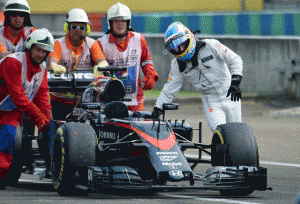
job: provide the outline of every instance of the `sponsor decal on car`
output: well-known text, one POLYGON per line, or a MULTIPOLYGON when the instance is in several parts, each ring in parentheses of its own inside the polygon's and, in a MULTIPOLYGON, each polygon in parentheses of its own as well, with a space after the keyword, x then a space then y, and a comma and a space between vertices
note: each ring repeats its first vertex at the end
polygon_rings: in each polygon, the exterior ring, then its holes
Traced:
POLYGON ((163 161, 171 161, 178 157, 179 156, 159 156, 160 160, 163 161))
POLYGON ((178 155, 178 152, 156 152, 157 155, 162 155, 169 154, 174 155, 178 155))
POLYGON ((182 166, 182 163, 180 162, 162 162, 162 165, 167 166, 182 166))
POLYGON ((107 139, 111 139, 116 140, 117 139, 116 135, 117 134, 113 132, 99 131, 99 137, 102 138, 107 139))
POLYGON ((175 177, 183 177, 183 175, 182 171, 178 170, 172 170, 168 173, 172 176, 175 177))
MULTIPOLYGON (((76 79, 89 80, 93 80, 94 78, 94 76, 92 72, 90 73, 74 73, 75 80, 76 79)), ((69 78, 67 74, 65 73, 64 73, 60 75, 56 75, 53 73, 48 72, 47 74, 48 80, 51 79, 55 79, 68 80, 69 78)))

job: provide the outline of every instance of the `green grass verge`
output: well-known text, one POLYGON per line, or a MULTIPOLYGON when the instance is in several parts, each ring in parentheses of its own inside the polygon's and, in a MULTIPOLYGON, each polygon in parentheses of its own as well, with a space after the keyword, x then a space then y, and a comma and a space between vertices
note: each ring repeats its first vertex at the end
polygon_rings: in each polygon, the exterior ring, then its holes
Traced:
MULTIPOLYGON (((197 91, 191 90, 193 91, 187 90, 183 91, 180 91, 177 97, 200 97, 201 95, 202 94, 197 91)), ((162 89, 154 89, 150 90, 144 90, 144 94, 145 98, 149 98, 147 99, 154 98, 158 98, 159 95, 162 89)), ((254 97, 257 96, 257 93, 251 92, 242 92, 243 96, 247 96, 252 97, 250 96, 254 97)))
MULTIPOLYGON (((159 95, 161 91, 161 89, 154 89, 150 90, 144 90, 144 94, 145 98, 157 98, 159 95)), ((200 97, 201 94, 199 92, 195 91, 180 91, 178 95, 180 97, 200 97)))

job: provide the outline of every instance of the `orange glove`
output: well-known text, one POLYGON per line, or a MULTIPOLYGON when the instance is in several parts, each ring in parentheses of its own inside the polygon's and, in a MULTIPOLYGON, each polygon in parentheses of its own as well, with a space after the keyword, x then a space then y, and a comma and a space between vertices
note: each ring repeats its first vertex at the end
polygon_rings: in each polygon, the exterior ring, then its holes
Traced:
POLYGON ((45 115, 42 113, 40 114, 34 119, 35 123, 37 126, 39 131, 40 131, 44 129, 48 126, 50 125, 50 123, 49 119, 47 119, 45 115))
POLYGON ((155 82, 155 78, 151 76, 148 76, 146 77, 141 81, 145 83, 144 88, 143 86, 143 90, 149 90, 153 89, 155 82))
POLYGON ((51 109, 45 109, 41 110, 42 112, 49 121, 48 124, 43 125, 43 128, 42 126, 41 131, 45 131, 49 125, 50 123, 50 119, 52 119, 52 113, 51 109))
POLYGON ((36 125, 38 127, 38 131, 40 131, 43 129, 41 128, 47 127, 50 123, 49 119, 43 114, 43 112, 36 107, 35 113, 32 115, 30 115, 30 117, 36 125))
POLYGON ((50 120, 51 118, 52 120, 52 113, 51 109, 45 109, 41 110, 42 112, 46 117, 46 118, 50 120))

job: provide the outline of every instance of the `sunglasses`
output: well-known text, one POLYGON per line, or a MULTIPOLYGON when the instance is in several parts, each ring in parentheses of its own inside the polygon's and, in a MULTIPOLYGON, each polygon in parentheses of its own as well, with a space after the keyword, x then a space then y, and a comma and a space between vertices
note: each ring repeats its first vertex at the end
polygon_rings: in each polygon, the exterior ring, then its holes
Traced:
POLYGON ((86 28, 86 26, 80 25, 71 25, 71 29, 74 30, 81 29, 79 30, 84 31, 86 28))
POLYGON ((11 11, 10 16, 15 17, 19 16, 20 17, 25 17, 25 13, 21 12, 12 12, 11 11))

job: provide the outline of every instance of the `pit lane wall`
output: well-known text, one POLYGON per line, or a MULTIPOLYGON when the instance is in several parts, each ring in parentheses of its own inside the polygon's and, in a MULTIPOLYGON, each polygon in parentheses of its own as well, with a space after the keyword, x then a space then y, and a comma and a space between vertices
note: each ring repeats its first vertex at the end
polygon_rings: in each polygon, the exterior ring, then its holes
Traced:
MULTIPOLYGON (((269 95, 276 94, 284 91, 292 74, 291 60, 299 55, 300 24, 295 22, 300 22, 300 13, 294 12, 275 12, 271 13, 261 12, 247 13, 211 14, 207 13, 203 14, 195 13, 159 13, 133 14, 131 26, 138 32, 141 32, 146 38, 155 66, 160 78, 155 87, 161 89, 166 82, 170 68, 170 63, 173 58, 170 54, 166 55, 163 54, 164 49, 163 34, 170 23, 180 21, 192 30, 201 30, 201 34, 196 36, 199 38, 216 38, 241 56, 244 62, 244 77, 241 86, 243 90, 255 94, 269 95)), ((62 36, 63 25, 66 18, 65 14, 32 14, 32 23, 38 28, 45 27, 53 33, 55 38, 62 36)), ((90 36, 96 39, 103 35, 103 32, 107 31, 107 22, 104 14, 89 14, 91 22, 92 32, 90 36)), ((296 89, 297 98, 300 98, 300 83, 296 81, 296 89)), ((183 89, 186 90, 194 90, 189 84, 185 83, 183 89)))

